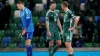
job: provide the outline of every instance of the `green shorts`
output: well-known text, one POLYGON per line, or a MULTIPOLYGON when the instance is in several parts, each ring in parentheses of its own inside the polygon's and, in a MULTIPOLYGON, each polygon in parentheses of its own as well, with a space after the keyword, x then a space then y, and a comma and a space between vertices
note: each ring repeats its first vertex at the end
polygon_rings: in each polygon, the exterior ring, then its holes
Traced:
POLYGON ((52 41, 61 40, 60 36, 59 31, 57 31, 53 30, 55 31, 50 31, 51 35, 51 37, 49 37, 49 40, 54 40, 52 41))
POLYGON ((72 32, 70 31, 66 31, 68 32, 63 33, 63 41, 66 42, 71 42, 72 40, 72 32))
POLYGON ((71 42, 72 41, 72 37, 73 31, 68 31, 68 30, 70 27, 70 23, 69 22, 65 22, 63 26, 63 41, 66 42, 71 42))

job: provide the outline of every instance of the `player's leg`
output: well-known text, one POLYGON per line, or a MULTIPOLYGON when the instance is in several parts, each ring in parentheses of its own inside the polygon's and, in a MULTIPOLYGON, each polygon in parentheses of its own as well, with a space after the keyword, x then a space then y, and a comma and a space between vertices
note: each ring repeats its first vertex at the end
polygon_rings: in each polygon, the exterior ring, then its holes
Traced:
POLYGON ((50 42, 49 40, 49 56, 53 56, 53 49, 54 43, 52 39, 50 42))
POLYGON ((25 42, 26 46, 27 50, 26 48, 27 54, 27 56, 32 56, 32 48, 31 43, 31 39, 27 39, 25 42))
POLYGON ((29 32, 25 34, 25 42, 27 54, 27 56, 32 56, 32 48, 31 41, 33 33, 31 32, 29 32))
POLYGON ((49 56, 53 56, 53 49, 54 43, 53 39, 54 33, 55 32, 51 31, 51 37, 47 37, 49 38, 49 56))
POLYGON ((53 48, 53 54, 56 52, 61 45, 61 39, 58 31, 55 32, 54 40, 56 40, 56 43, 53 48))
POLYGON ((68 56, 74 56, 73 53, 73 49, 71 44, 72 38, 72 36, 70 32, 67 32, 64 37, 65 41, 65 45, 68 52, 68 56))
POLYGON ((68 52, 68 56, 74 56, 73 53, 73 49, 71 45, 71 42, 65 42, 65 45, 68 52))
POLYGON ((53 50, 53 54, 56 52, 61 45, 61 40, 56 40, 56 45, 54 45, 53 50))

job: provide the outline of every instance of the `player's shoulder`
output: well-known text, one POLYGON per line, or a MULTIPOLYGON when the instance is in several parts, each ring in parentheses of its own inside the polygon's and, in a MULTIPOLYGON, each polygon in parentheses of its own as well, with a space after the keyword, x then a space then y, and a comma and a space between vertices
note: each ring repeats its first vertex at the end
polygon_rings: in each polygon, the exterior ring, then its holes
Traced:
POLYGON ((46 12, 49 13, 51 11, 49 10, 46 12))
POLYGON ((73 13, 69 8, 68 12, 69 14, 73 14, 73 13))
POLYGON ((59 13, 60 11, 55 9, 55 12, 59 13))
POLYGON ((49 9, 46 13, 46 15, 49 15, 50 11, 49 9))
POLYGON ((27 14, 29 14, 31 11, 27 8, 25 8, 24 12, 27 14))

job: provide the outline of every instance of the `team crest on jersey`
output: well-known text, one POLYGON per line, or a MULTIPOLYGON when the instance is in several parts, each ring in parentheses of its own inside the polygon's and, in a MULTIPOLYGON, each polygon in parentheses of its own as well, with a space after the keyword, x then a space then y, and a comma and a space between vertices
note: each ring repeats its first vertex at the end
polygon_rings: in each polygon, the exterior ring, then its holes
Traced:
POLYGON ((24 13, 21 13, 21 16, 24 16, 24 13))

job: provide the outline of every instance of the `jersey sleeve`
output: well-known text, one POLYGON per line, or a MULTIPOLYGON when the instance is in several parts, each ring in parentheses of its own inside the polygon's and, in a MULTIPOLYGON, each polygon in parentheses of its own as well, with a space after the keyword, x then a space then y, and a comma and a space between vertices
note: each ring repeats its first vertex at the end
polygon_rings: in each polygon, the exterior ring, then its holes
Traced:
POLYGON ((22 12, 20 10, 21 22, 23 26, 23 28, 26 28, 26 23, 25 25, 26 22, 22 16, 21 17, 22 12))
POLYGON ((26 24, 24 23, 27 23, 23 20, 21 20, 23 27, 24 28, 26 28, 26 24))
POLYGON ((56 10, 56 18, 58 21, 59 17, 59 10, 56 10))
POLYGON ((26 28, 28 28, 28 27, 31 22, 31 16, 30 12, 26 9, 25 11, 26 19, 26 28))
POLYGON ((49 10, 46 14, 46 21, 49 21, 49 10))
POLYGON ((76 17, 73 12, 69 11, 70 15, 72 19, 76 18, 76 17))

